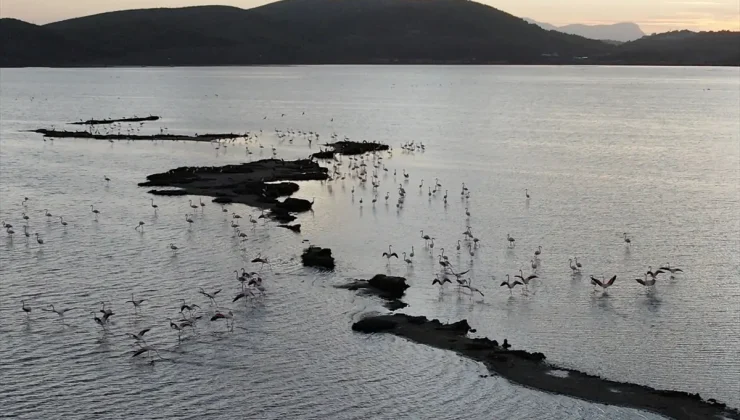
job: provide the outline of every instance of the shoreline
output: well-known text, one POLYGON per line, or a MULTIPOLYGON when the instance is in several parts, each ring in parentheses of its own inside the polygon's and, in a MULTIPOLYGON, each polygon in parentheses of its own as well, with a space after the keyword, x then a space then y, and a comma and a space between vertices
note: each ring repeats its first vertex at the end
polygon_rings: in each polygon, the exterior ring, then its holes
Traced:
POLYGON ((703 400, 700 395, 677 391, 656 389, 648 386, 609 380, 572 369, 563 368, 547 363, 543 353, 531 353, 521 350, 509 350, 486 338, 467 338, 467 332, 475 332, 465 320, 446 325, 436 320, 429 320, 425 317, 402 314, 390 314, 368 317, 351 325, 353 330, 365 333, 389 333, 416 343, 454 352, 460 355, 484 364, 491 373, 502 377, 516 384, 537 390, 571 397, 595 403, 639 409, 680 420, 723 418, 740 420, 740 410, 729 407, 712 399, 703 400))

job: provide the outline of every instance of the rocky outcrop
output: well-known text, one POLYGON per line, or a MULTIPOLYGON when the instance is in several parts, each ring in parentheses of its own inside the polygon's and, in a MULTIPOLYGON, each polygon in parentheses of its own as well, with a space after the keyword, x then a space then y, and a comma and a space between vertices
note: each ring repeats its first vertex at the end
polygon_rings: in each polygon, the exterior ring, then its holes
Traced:
POLYGON ((333 270, 335 266, 334 258, 333 258, 331 250, 328 248, 323 248, 316 246, 310 246, 304 250, 302 256, 302 262, 304 266, 308 266, 322 268, 329 270, 333 270))
POLYGON ((289 223, 296 218, 290 213, 310 210, 312 203, 307 200, 288 198, 281 202, 277 198, 295 193, 299 188, 298 184, 286 181, 313 180, 326 180, 328 170, 317 163, 308 159, 289 161, 274 159, 267 159, 242 164, 213 167, 181 167, 161 173, 149 175, 146 182, 139 183, 140 187, 169 187, 175 189, 167 190, 151 190, 152 194, 167 195, 197 195, 215 197, 214 201, 220 203, 241 203, 264 209, 271 209, 270 217, 282 223, 289 223))
POLYGON ((547 363, 544 353, 510 350, 506 339, 500 347, 496 340, 469 337, 468 333, 475 332, 465 319, 448 325, 436 320, 430 320, 425 317, 394 314, 367 317, 351 325, 354 331, 366 333, 390 333, 422 344, 453 351, 485 364, 491 372, 522 385, 547 392, 579 398, 597 403, 642 409, 680 420, 720 418, 740 419, 740 412, 712 399, 704 400, 697 394, 667 390, 657 390, 651 387, 608 380, 572 369, 563 368, 547 363))
POLYGON ((388 145, 376 142, 369 142, 365 141, 361 142, 347 141, 340 141, 324 145, 329 149, 323 149, 319 152, 313 154, 311 158, 322 159, 332 159, 336 153, 346 155, 358 155, 370 152, 390 150, 388 145))
POLYGON ((276 208, 289 212, 294 212, 296 213, 301 212, 305 212, 311 210, 313 203, 307 200, 295 198, 286 198, 284 201, 276 203, 276 208))

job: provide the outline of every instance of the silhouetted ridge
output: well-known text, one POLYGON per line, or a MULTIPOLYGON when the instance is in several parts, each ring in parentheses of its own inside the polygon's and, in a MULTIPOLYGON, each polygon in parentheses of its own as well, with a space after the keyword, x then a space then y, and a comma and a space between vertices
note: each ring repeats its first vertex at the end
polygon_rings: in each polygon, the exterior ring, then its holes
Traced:
MULTIPOLYGON (((285 0, 248 10, 223 6, 208 6, 171 9, 144 9, 105 13, 38 26, 11 19, 0 19, 0 66, 186 65, 313 64, 336 63, 510 63, 515 64, 628 63, 647 60, 656 48, 668 51, 658 54, 661 64, 679 56, 682 64, 692 64, 691 58, 699 59, 695 64, 718 63, 734 60, 726 47, 706 49, 706 54, 693 54, 671 47, 630 43, 623 49, 598 41, 544 29, 489 6, 466 0, 285 0)), ((705 48, 701 42, 691 41, 691 48, 705 48)), ((692 38, 671 41, 677 46, 692 38)))

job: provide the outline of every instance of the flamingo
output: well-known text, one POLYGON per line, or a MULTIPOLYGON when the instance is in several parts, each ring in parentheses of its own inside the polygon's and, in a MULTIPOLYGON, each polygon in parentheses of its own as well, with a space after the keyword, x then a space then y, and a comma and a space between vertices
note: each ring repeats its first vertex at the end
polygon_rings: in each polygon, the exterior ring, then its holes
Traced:
POLYGON ((98 216, 100 213, 100 211, 96 209, 95 209, 93 205, 91 205, 91 211, 95 216, 95 220, 97 220, 98 216))
POLYGON ((482 296, 484 296, 483 292, 482 292, 478 289, 469 285, 470 284, 465 284, 460 286, 462 287, 460 288, 465 288, 471 291, 471 294, 476 292, 480 294, 482 296))
POLYGON ((168 247, 174 251, 177 251, 179 248, 173 243, 169 243, 168 247))
POLYGON ((533 259, 530 260, 532 269, 536 271, 538 267, 538 263, 533 259))
POLYGON ((434 247, 434 242, 435 238, 430 238, 430 242, 429 247, 433 249, 434 247))
POLYGON ((396 253, 392 252, 392 247, 390 244, 389 247, 388 252, 385 252, 381 255, 386 258, 387 258, 388 262, 390 262, 391 257, 395 257, 398 258, 398 256, 396 253))
POLYGON ((232 214, 232 219, 239 219, 242 217, 239 214, 233 213, 232 214))
POLYGON ((429 235, 425 235, 423 230, 421 230, 421 238, 424 239, 426 240, 424 241, 429 241, 431 238, 430 239, 429 235))
POLYGON ((261 252, 259 255, 250 262, 255 263, 261 263, 261 268, 265 264, 271 265, 269 262, 268 258, 265 257, 261 257, 261 252))
POLYGON ((573 264, 573 259, 569 259, 569 265, 573 273, 575 273, 579 271, 577 266, 573 264))
POLYGON ((649 275, 654 279, 660 274, 665 272, 660 269, 656 270, 653 273, 651 265, 650 267, 649 265, 647 273, 649 275))
POLYGON ((137 229, 141 228, 141 232, 145 231, 144 230, 144 228, 145 222, 141 221, 140 220, 138 224, 135 228, 135 230, 139 230, 137 229))
POLYGON ((444 283, 450 283, 451 285, 451 281, 449 278, 445 277, 441 280, 437 278, 434 279, 432 283, 432 285, 438 284, 443 287, 444 283))
POLYGON ((43 311, 49 312, 53 312, 60 316, 61 317, 63 317, 65 313, 74 309, 76 308, 68 308, 57 310, 55 308, 53 304, 49 304, 48 306, 52 309, 46 309, 42 308, 43 311))
POLYGON ((209 319, 212 321, 216 321, 220 319, 225 319, 227 323, 227 328, 232 331, 233 331, 233 314, 231 310, 229 310, 228 313, 217 312, 209 319), (228 322, 231 321, 231 323, 228 322))
POLYGON ((22 213, 22 218, 27 221, 29 220, 29 216, 26 215, 26 213, 22 213))
POLYGON ((15 232, 12 228, 8 227, 7 229, 6 227, 6 231, 11 237, 12 239, 12 236, 15 232))
POLYGON ((675 278, 675 274, 678 273, 683 273, 683 270, 679 268, 672 268, 668 263, 664 266, 658 269, 664 272, 670 272, 671 274, 670 278, 673 279, 675 278))
POLYGON ((188 222, 190 224, 194 223, 193 219, 191 218, 189 214, 185 214, 185 218, 186 222, 188 222))
POLYGON ((201 308, 196 304, 189 304, 191 305, 186 304, 184 299, 179 299, 183 302, 182 303, 180 307, 180 310, 181 314, 184 310, 188 310, 188 312, 193 312, 196 308, 199 309, 201 308))
POLYGON ((627 237, 627 232, 623 233, 624 242, 629 246, 631 246, 631 239, 627 237))
POLYGON ((241 238, 247 238, 247 235, 245 233, 241 232, 239 228, 237 226, 236 231, 236 235, 241 238))
POLYGON ((542 247, 540 246, 538 246, 538 248, 534 253, 535 257, 539 257, 540 253, 541 255, 542 247))
POLYGON ((412 248, 411 251, 409 255, 409 257, 413 258, 415 254, 414 251, 414 247, 412 244, 412 248))
POLYGON ((125 302, 127 303, 131 303, 134 307, 135 311, 139 311, 138 310, 140 306, 146 299, 138 299, 138 300, 134 298, 134 294, 132 292, 131 296, 131 300, 125 302))
POLYGON ((470 214, 471 215, 469 210, 466 206, 465 213, 468 218, 469 216, 470 218, 470 214))
POLYGON ((206 205, 206 203, 203 203, 201 198, 199 198, 199 203, 201 208, 204 208, 206 205))
POLYGON ((203 288, 199 288, 199 293, 205 296, 214 304, 215 304, 215 297, 220 293, 222 289, 219 289, 211 293, 206 292, 203 288))
POLYGON ((40 238, 40 237, 39 233, 35 233, 36 239, 38 244, 44 244, 44 240, 40 238))
POLYGON ((62 226, 66 226, 69 224, 65 221, 64 221, 62 216, 59 216, 61 226, 62 224, 62 226))
POLYGON ((530 197, 529 192, 528 194, 528 189, 525 189, 525 195, 528 200, 530 197))
POLYGON ((22 304, 22 308, 21 309, 25 312, 27 316, 29 316, 31 312, 31 308, 26 306, 24 300, 21 300, 22 304))
POLYGON ((193 200, 189 200, 189 206, 194 209, 197 209, 198 207, 198 206, 193 204, 192 201, 193 200))
POLYGON ((414 262, 411 259, 407 258, 407 256, 406 252, 403 252, 403 260, 409 265, 410 265, 414 262))
POLYGON ((520 268, 520 273, 519 275, 515 275, 515 279, 516 278, 520 279, 526 289, 530 281, 538 278, 538 276, 533 274, 525 278, 521 269, 520 268))
POLYGON ((128 333, 128 336, 132 338, 137 341, 145 341, 143 336, 149 331, 151 330, 151 328, 147 328, 135 334, 133 333, 128 333))
POLYGON ((50 217, 52 217, 52 214, 47 210, 49 209, 44 209, 45 215, 45 216, 50 217))
POLYGON ((591 281, 593 285, 597 285, 601 287, 605 293, 609 287, 613 285, 617 277, 615 274, 609 281, 605 281, 601 280, 598 279, 593 276, 591 276, 591 281))
POLYGON ((255 225, 256 227, 257 221, 257 220, 253 218, 253 217, 250 213, 249 218, 249 222, 252 223, 254 229, 255 225))
POLYGON ((646 272, 644 275, 644 279, 638 279, 640 278, 635 279, 635 281, 646 287, 654 286, 656 283, 656 278, 651 278, 653 279, 648 280, 647 276, 649 275, 646 272))
POLYGON ((461 242, 459 239, 457 242, 456 249, 459 251, 461 248, 461 242))
POLYGON ((438 256, 438 261, 441 266, 446 268, 447 267, 451 264, 447 261, 443 260, 442 254, 438 256))
POLYGON ((574 260, 577 268, 580 272, 580 270, 582 267, 581 263, 578 262, 577 257, 574 257, 574 260))
POLYGON ((151 200, 151 206, 154 210, 156 212, 158 208, 158 205, 154 204, 153 198, 149 199, 151 200))
POLYGON ((30 236, 30 233, 28 231, 28 227, 27 225, 23 225, 24 235, 27 239, 27 241, 30 236))
POLYGON ((522 285, 524 284, 518 281, 514 281, 513 284, 510 280, 510 275, 508 274, 505 276, 507 277, 507 281, 501 283, 500 286, 506 286, 509 288, 510 294, 512 293, 512 289, 516 286, 518 285, 522 285))
POLYGON ((509 247, 511 247, 515 246, 515 238, 511 237, 510 234, 507 234, 507 239, 509 243, 509 247))

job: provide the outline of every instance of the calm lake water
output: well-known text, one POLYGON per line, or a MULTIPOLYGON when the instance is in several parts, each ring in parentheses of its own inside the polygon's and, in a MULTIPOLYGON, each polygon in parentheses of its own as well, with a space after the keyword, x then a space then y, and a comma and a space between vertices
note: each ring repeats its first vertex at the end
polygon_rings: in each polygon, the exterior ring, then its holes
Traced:
POLYGON ((350 324, 365 312, 384 311, 379 300, 331 287, 348 279, 389 272, 409 278, 405 312, 454 321, 465 318, 484 336, 509 340, 515 348, 544 352, 551 362, 613 379, 700 393, 740 408, 740 70, 736 68, 453 67, 326 67, 177 69, 13 69, 0 72, 0 218, 14 225, 14 238, 0 231, 0 395, 2 416, 34 419, 151 418, 477 419, 658 418, 650 413, 595 404, 521 388, 500 378, 480 378, 486 368, 456 355, 385 335, 368 336, 351 333, 350 324), (153 213, 147 189, 136 186, 150 174, 185 165, 226 165, 269 156, 274 145, 280 158, 298 158, 318 150, 303 138, 278 138, 274 129, 316 131, 328 142, 330 135, 386 142, 395 148, 381 172, 378 203, 372 205, 372 190, 352 179, 302 184, 297 196, 316 200, 315 212, 300 215, 301 235, 260 222, 252 229, 246 218, 258 210, 234 204, 249 239, 238 242, 226 216, 208 197, 190 229, 184 218, 190 197, 155 197, 159 212, 153 213), (151 114, 162 115, 162 121, 144 124, 143 132, 186 133, 264 131, 248 156, 243 142, 216 150, 211 144, 50 140, 23 131, 81 119, 151 114), (180 298, 214 312, 197 288, 222 289, 218 304, 233 311, 235 328, 203 320, 179 342, 166 317, 179 317, 180 298), (265 268, 266 298, 248 305, 230 302, 239 289, 232 270, 260 268, 248 262, 259 253, 272 259, 273 271, 265 268), (441 247, 457 269, 470 269, 474 284, 486 294, 482 299, 431 286, 441 247), (332 248, 338 265, 335 273, 323 274, 299 265, 303 239, 332 248), (507 274, 530 273, 530 259, 541 244, 539 278, 525 295, 498 287, 507 274), (126 334, 150 327, 147 340, 168 360, 151 366, 130 356, 135 347, 126 334), (661 277, 655 290, 648 293, 633 279, 666 262, 685 271, 675 279, 661 277), (104 299, 116 313, 106 334, 91 318, 104 299), (467 225, 481 241, 473 257, 455 247, 467 225), (413 266, 394 260, 389 267, 381 255, 391 243, 397 253, 415 251, 413 266), (587 277, 619 275, 608 295, 594 292, 587 277), (424 142, 426 152, 403 153, 399 146, 408 141, 424 142), (23 236, 23 211, 28 215, 29 232, 41 234, 43 246, 23 236), (39 310, 48 304, 72 309, 63 318, 39 310), (583 266, 583 277, 572 277, 568 260, 576 255, 583 266), (126 302, 132 295, 147 299, 138 315, 126 302), (403 209, 396 209, 398 183, 408 191, 403 209), (420 236, 420 230, 436 238, 433 251, 420 236), (443 187, 434 197, 427 195, 436 178, 443 187), (464 181, 472 196, 464 201, 459 193, 464 181), (506 233, 516 238, 516 248, 507 249, 506 233), (33 310, 28 318, 21 310, 22 298, 33 310), (143 234, 133 230, 140 220, 146 223, 143 234), (622 241, 624 231, 631 235, 631 248, 622 241), (101 211, 95 222, 90 204, 101 211))

